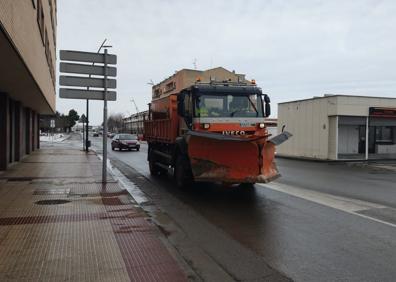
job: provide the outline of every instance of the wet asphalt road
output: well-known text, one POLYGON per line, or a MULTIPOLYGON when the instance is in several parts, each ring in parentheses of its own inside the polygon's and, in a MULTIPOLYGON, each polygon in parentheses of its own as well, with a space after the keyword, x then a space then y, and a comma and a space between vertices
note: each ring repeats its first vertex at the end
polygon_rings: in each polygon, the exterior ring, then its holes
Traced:
MULTIPOLYGON (((217 185, 201 184, 189 190, 180 190, 175 188, 170 178, 151 178, 147 164, 147 147, 143 144, 140 152, 114 151, 109 150, 109 157, 120 161, 132 167, 145 176, 159 188, 158 202, 161 206, 161 198, 168 194, 172 196, 172 201, 179 201, 198 213, 211 224, 222 230, 231 238, 264 259, 270 266, 296 281, 396 281, 396 211, 391 207, 396 208, 396 173, 338 164, 330 164, 278 159, 277 163, 283 176, 277 183, 305 189, 309 191, 318 191, 327 196, 333 195, 346 197, 352 204, 356 199, 383 205, 381 209, 368 208, 364 213, 369 215, 378 212, 382 215, 386 212, 386 216, 378 217, 383 221, 378 221, 346 211, 348 207, 340 209, 316 202, 299 195, 295 196, 274 190, 265 185, 257 185, 251 190, 243 190, 238 188, 228 189, 217 185)), ((100 147, 100 138, 92 138, 94 146, 100 147)))
POLYGON ((282 175, 278 182, 288 184, 326 193, 377 203, 396 208, 396 172, 381 170, 376 170, 365 167, 361 167, 351 164, 327 163, 302 161, 281 159, 276 159, 282 175))

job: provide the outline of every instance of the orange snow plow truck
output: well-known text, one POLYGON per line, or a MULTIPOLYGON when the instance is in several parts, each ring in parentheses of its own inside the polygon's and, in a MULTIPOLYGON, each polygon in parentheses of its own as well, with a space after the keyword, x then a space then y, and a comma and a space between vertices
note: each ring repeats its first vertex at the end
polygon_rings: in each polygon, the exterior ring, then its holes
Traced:
POLYGON ((198 80, 174 94, 153 93, 153 99, 149 106, 148 120, 144 121, 144 137, 148 144, 148 161, 151 175, 162 174, 172 170, 176 184, 180 187, 191 185, 194 181, 219 182, 226 184, 263 183, 272 181, 280 175, 274 162, 275 146, 285 141, 292 135, 286 131, 274 137, 268 134, 264 121, 270 114, 270 98, 253 82, 234 82, 228 81, 203 83, 198 80))

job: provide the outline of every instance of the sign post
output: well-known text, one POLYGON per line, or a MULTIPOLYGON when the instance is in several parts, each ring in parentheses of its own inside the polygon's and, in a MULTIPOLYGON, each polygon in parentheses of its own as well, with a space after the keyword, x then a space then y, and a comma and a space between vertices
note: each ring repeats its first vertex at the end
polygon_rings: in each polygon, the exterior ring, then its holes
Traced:
POLYGON ((52 135, 51 138, 53 144, 54 135, 55 121, 56 120, 52 119, 50 121, 50 126, 52 133, 52 135))
MULTIPOLYGON (((85 135, 86 133, 85 143, 85 147, 87 153, 89 150, 89 120, 88 121, 89 113, 89 99, 87 99, 86 102, 86 130, 85 135)), ((89 91, 89 88, 88 89, 89 91)))
MULTIPOLYGON (((89 75, 89 77, 83 76, 73 76, 61 75, 59 80, 60 86, 71 86, 74 88, 59 88, 60 98, 75 99, 82 99, 87 100, 87 115, 88 113, 88 100, 104 100, 103 117, 103 155, 102 178, 103 183, 107 183, 107 101, 116 101, 116 92, 107 90, 116 88, 116 79, 109 79, 108 77, 115 77, 117 72, 115 67, 109 67, 108 65, 114 65, 118 62, 116 55, 108 54, 107 46, 102 45, 101 48, 105 46, 104 53, 96 53, 62 50, 60 52, 60 59, 64 61, 60 63, 60 72, 84 75, 89 75), (70 63, 65 61, 90 63, 93 65, 70 63), (90 87, 98 88, 100 89, 90 90, 90 87), (94 74, 94 78, 90 77, 94 74), (98 78, 99 75, 103 77, 98 78)), ((88 122, 85 129, 86 131, 86 149, 88 149, 88 122)))
POLYGON ((104 102, 103 115, 103 122, 104 120, 103 127, 103 135, 102 133, 103 139, 103 154, 102 175, 102 183, 106 183, 107 181, 107 52, 108 52, 106 47, 104 50, 105 57, 104 55, 104 93, 103 98, 104 102))
POLYGON ((82 122, 83 128, 82 136, 83 142, 83 150, 85 150, 85 122, 84 121, 82 122))

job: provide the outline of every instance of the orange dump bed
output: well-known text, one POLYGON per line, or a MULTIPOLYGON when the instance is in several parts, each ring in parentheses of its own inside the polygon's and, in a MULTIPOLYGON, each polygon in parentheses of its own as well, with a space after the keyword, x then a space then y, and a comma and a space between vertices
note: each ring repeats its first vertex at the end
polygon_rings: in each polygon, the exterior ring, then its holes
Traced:
POLYGON ((150 105, 149 115, 149 119, 144 122, 144 139, 150 142, 155 142, 174 143, 178 134, 179 122, 179 118, 177 114, 177 95, 171 95, 166 97, 154 100, 152 102, 150 105))
POLYGON ((144 139, 149 142, 155 142, 174 143, 177 136, 177 125, 170 119, 159 119, 157 120, 151 120, 145 121, 144 126, 144 139))

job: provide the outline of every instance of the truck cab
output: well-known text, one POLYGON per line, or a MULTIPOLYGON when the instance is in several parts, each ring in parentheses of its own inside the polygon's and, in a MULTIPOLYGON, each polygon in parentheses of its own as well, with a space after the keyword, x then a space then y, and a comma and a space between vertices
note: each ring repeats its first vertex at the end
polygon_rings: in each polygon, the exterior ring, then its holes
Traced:
POLYGON ((221 83, 197 84, 182 91, 178 96, 178 114, 184 119, 184 126, 181 133, 189 131, 211 132, 226 135, 233 135, 244 136, 257 134, 260 132, 265 135, 264 118, 270 116, 270 100, 268 95, 262 93, 260 88, 254 85, 234 84, 225 82, 221 83))

